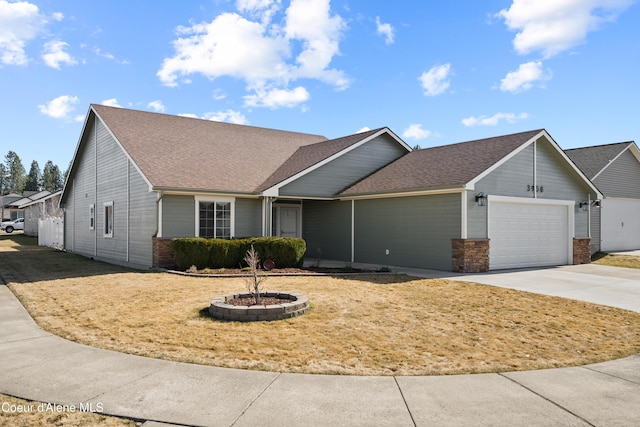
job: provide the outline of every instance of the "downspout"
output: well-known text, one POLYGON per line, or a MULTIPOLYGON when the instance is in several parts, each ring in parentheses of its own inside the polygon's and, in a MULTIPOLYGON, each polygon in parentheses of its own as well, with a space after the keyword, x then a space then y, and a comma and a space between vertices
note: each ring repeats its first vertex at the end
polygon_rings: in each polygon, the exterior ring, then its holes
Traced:
POLYGON ((161 190, 159 193, 158 191, 158 196, 156 201, 157 207, 157 226, 156 230, 155 235, 158 239, 163 237, 162 228, 162 224, 163 198, 164 194, 161 190))
POLYGON ((351 263, 355 263, 355 200, 352 199, 351 202, 351 263))
POLYGON ((587 219, 587 231, 588 231, 587 235, 590 239, 591 237, 591 204, 590 193, 588 193, 588 197, 587 198, 588 202, 587 219))
POLYGON ((533 186, 532 190, 534 195, 534 199, 537 199, 537 140, 535 140, 533 146, 533 186))

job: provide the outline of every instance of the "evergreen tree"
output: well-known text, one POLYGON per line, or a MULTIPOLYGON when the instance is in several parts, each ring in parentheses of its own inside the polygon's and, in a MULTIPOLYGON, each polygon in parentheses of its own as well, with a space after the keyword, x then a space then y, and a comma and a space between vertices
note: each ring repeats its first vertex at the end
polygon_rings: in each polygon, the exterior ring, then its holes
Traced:
POLYGON ((5 165, 8 177, 7 187, 7 191, 21 194, 24 188, 25 182, 25 169, 18 155, 14 151, 9 151, 5 158, 5 165))
POLYGON ((8 193, 8 175, 6 167, 3 163, 0 163, 0 196, 4 195, 8 193))
POLYGON ((51 161, 47 161, 44 168, 43 173, 43 189, 53 192, 57 191, 61 189, 63 184, 62 178, 59 167, 51 161))
POLYGON ((31 166, 30 171, 26 178, 24 190, 27 191, 40 191, 41 185, 41 172, 37 161, 33 160, 31 166))

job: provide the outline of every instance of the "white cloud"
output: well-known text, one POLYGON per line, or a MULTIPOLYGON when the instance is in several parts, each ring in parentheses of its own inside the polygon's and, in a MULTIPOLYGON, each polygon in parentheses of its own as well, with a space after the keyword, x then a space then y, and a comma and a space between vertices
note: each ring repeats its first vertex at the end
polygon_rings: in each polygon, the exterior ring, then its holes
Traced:
POLYGON ((248 124, 248 119, 240 112, 236 111, 230 110, 224 111, 206 113, 203 118, 213 121, 226 122, 237 124, 248 124))
POLYGON ((403 138, 419 140, 425 139, 432 135, 432 131, 425 129, 423 129, 421 124, 412 124, 403 132, 402 136, 403 138))
POLYGON ((362 128, 355 133, 357 134, 369 131, 371 130, 370 128, 365 126, 365 127, 362 128))
POLYGON ((346 25, 340 16, 331 14, 328 0, 292 0, 281 21, 275 22, 275 13, 280 7, 280 1, 250 0, 237 0, 236 5, 239 11, 260 16, 259 20, 247 18, 237 13, 223 13, 207 23, 199 23, 186 27, 177 27, 177 39, 173 41, 175 55, 164 59, 157 76, 165 86, 174 86, 188 82, 189 77, 197 73, 212 80, 222 76, 228 76, 244 80, 250 93, 246 98, 249 105, 273 107, 297 105, 302 94, 308 97, 306 89, 299 87, 290 91, 287 84, 298 79, 316 79, 327 83, 340 90, 349 87, 349 78, 340 70, 329 68, 332 60, 339 52, 339 42, 346 25), (262 101, 269 93, 273 99, 284 94, 292 95, 298 102, 291 102, 291 96, 284 96, 283 105, 262 101))
POLYGON ((102 105, 114 107, 122 108, 122 107, 118 102, 116 98, 110 98, 112 99, 108 99, 101 102, 102 105))
POLYGON ((448 79, 451 71, 451 67, 449 63, 442 65, 432 67, 429 71, 425 72, 419 77, 425 96, 435 96, 444 93, 450 85, 450 83, 448 79))
POLYGON ((162 113, 166 110, 164 105, 163 105, 162 101, 158 100, 156 100, 147 104, 148 107, 153 109, 156 112, 162 113))
POLYGON ((541 61, 532 61, 520 65, 517 71, 510 72, 501 80, 500 89, 503 91, 516 93, 532 88, 535 82, 542 82, 551 79, 552 73, 548 70, 545 72, 541 61))
POLYGON ((602 23, 615 20, 619 14, 632 4, 634 0, 558 0, 548 1, 526 0, 513 0, 512 6, 499 12, 495 15, 504 19, 508 28, 517 32, 512 44, 518 54, 525 54, 540 51, 545 58, 549 58, 583 42, 586 38, 588 32, 598 29, 602 23))
POLYGON ((29 61, 25 51, 25 47, 27 43, 37 37, 42 31, 46 23, 46 18, 40 14, 38 7, 34 4, 25 1, 11 2, 4 0, 0 0, 0 62, 11 65, 25 65, 29 61))
POLYGON ((56 69, 60 69, 60 64, 72 65, 76 65, 77 61, 68 53, 63 51, 68 45, 68 43, 61 41, 57 41, 56 40, 45 43, 44 48, 44 52, 42 56, 43 59, 48 66, 56 69))
POLYGON ((500 121, 505 121, 508 123, 514 123, 519 120, 523 120, 528 118, 530 116, 526 113, 515 114, 513 113, 498 113, 490 117, 484 116, 475 117, 471 116, 462 120, 463 125, 467 127, 480 126, 494 126, 498 125, 500 121))
POLYGON ((48 116, 59 119, 65 119, 69 118, 70 113, 75 109, 75 105, 79 102, 79 98, 74 96, 64 95, 65 96, 60 96, 52 100, 45 105, 37 105, 41 113, 48 116))
POLYGON ((388 45, 394 43, 394 29, 391 24, 387 23, 382 23, 379 17, 376 18, 377 33, 381 35, 385 36, 385 43, 388 45))
POLYGON ((303 87, 299 86, 292 90, 284 89, 272 89, 256 88, 256 93, 251 95, 247 95, 244 97, 246 106, 253 107, 266 107, 270 108, 287 107, 294 107, 305 102, 310 98, 310 93, 303 87))

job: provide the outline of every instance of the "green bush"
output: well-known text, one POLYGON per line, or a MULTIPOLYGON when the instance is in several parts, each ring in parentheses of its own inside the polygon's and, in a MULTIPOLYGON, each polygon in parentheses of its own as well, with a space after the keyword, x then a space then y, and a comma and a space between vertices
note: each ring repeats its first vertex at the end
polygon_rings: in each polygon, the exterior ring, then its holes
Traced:
POLYGON ((202 269, 208 267, 210 263, 210 258, 209 239, 195 238, 181 238, 177 239, 172 239, 171 244, 176 256, 176 260, 179 270, 187 270, 190 266, 195 265, 198 269, 202 269))
POLYGON ((267 259, 272 259, 278 268, 301 267, 303 262, 303 257, 306 250, 306 243, 303 239, 297 238, 265 237, 257 237, 231 240, 221 239, 191 238, 172 238, 172 246, 176 254, 176 259, 179 269, 185 270, 194 264, 198 269, 211 268, 236 268, 245 266, 243 259, 246 253, 253 245, 259 255, 261 262, 267 259))

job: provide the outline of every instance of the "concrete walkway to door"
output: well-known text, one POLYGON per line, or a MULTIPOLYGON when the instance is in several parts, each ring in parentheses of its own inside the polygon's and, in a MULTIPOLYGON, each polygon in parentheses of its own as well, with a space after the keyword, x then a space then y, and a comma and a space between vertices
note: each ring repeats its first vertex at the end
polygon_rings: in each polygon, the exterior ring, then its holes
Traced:
MULTIPOLYGON (((147 358, 98 349, 68 341, 40 329, 8 288, 0 284, 0 393, 31 400, 104 409, 104 413, 143 420, 148 427, 172 424, 186 426, 469 426, 640 426, 640 355, 614 361, 579 367, 523 372, 427 377, 367 377, 289 374, 216 368, 147 358)), ((512 283, 529 291, 566 292, 573 297, 602 298, 601 303, 640 307, 640 276, 625 269, 609 270, 587 265, 560 268, 472 275, 458 275, 422 270, 405 271, 421 277, 448 277, 455 280, 485 281, 495 285, 512 283), (610 299, 600 287, 606 281, 618 296, 610 299)))

